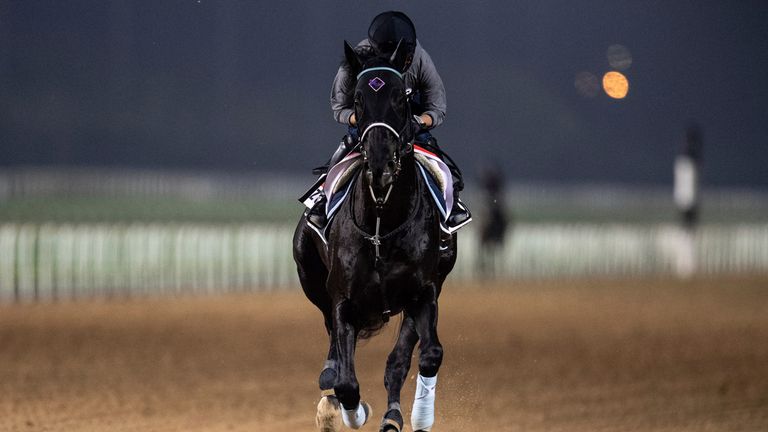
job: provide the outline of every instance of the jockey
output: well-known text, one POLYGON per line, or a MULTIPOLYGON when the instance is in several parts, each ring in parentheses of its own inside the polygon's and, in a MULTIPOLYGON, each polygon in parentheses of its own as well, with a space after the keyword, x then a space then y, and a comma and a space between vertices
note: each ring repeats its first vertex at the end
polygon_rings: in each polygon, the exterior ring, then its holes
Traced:
MULTIPOLYGON (((429 131, 443 123, 446 110, 446 98, 444 85, 429 54, 423 49, 416 37, 415 27, 407 15, 401 12, 390 11, 379 14, 372 20, 368 32, 368 38, 361 41, 355 49, 360 53, 371 52, 383 56, 390 56, 396 48, 399 41, 403 40, 404 46, 410 50, 409 62, 404 77, 407 88, 411 90, 411 102, 416 144, 440 156, 450 169, 453 179, 454 203, 447 221, 447 228, 451 233, 471 221, 471 215, 468 209, 460 200, 458 194, 463 188, 463 184, 461 172, 451 158, 438 147, 437 141, 429 131)), ((348 126, 348 132, 331 158, 327 167, 320 168, 319 173, 338 163, 356 145, 359 138, 353 104, 354 77, 350 77, 346 68, 341 66, 333 82, 330 102, 335 120, 348 126)), ((327 222, 325 211, 326 200, 323 198, 312 207, 307 216, 309 222, 321 231, 325 229, 327 222)))

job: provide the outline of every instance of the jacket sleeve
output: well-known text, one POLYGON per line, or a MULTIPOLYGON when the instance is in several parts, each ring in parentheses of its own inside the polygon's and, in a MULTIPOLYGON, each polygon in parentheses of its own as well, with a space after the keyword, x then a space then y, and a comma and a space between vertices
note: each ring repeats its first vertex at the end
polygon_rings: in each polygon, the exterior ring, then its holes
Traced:
POLYGON ((344 124, 349 125, 349 119, 353 111, 352 80, 349 76, 346 68, 340 66, 333 81, 330 99, 330 103, 334 119, 338 122, 344 124))
POLYGON ((422 95, 422 103, 425 109, 424 113, 430 115, 433 120, 432 128, 436 127, 443 123, 446 114, 447 102, 445 88, 442 80, 429 54, 422 48, 420 54, 418 78, 421 84, 420 88, 422 95))

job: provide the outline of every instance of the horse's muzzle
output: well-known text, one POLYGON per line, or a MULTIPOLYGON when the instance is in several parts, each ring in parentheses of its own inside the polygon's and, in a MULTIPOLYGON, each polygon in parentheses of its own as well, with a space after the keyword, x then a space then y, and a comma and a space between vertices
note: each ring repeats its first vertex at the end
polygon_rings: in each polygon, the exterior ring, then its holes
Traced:
POLYGON ((372 187, 377 198, 383 199, 383 197, 390 185, 394 184, 396 177, 396 172, 393 165, 388 164, 387 167, 379 171, 370 169, 366 170, 367 183, 372 187))

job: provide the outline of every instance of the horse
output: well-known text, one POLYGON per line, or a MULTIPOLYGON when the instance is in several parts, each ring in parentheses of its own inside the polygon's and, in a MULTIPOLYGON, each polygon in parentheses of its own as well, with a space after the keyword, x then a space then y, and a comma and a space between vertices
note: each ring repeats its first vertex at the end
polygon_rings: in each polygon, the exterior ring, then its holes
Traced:
POLYGON ((413 431, 429 431, 434 421, 435 386, 443 357, 443 349, 437 334, 438 300, 444 280, 455 264, 457 253, 457 234, 441 234, 438 208, 431 200, 425 181, 419 173, 414 154, 414 137, 407 91, 403 75, 411 61, 399 46, 389 58, 359 55, 345 40, 344 46, 346 65, 351 76, 357 79, 354 89, 354 109, 361 133, 358 148, 362 162, 346 199, 327 227, 324 238, 309 227, 304 218, 299 221, 293 239, 293 253, 301 286, 306 296, 322 313, 330 344, 326 361, 319 378, 321 394, 315 423, 322 432, 339 431, 342 422, 353 429, 361 428, 371 417, 371 406, 360 399, 359 386, 355 372, 355 348, 358 340, 371 337, 385 325, 389 318, 402 313, 399 334, 386 363, 384 382, 388 397, 388 405, 380 425, 380 432, 401 432, 404 422, 400 404, 400 393, 410 367, 414 346, 419 342, 418 376, 416 394, 411 416, 413 431))

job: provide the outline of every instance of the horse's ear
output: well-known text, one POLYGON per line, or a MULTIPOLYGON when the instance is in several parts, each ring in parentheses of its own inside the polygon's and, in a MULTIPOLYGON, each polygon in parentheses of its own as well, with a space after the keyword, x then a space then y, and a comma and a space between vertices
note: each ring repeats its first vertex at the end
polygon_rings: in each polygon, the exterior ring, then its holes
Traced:
POLYGON ((408 69, 413 59, 413 54, 406 48, 404 39, 400 39, 396 48, 389 60, 392 65, 398 70, 403 73, 408 69))
POLYGON ((356 76, 362 69, 362 62, 359 56, 355 51, 353 47, 345 40, 344 45, 345 58, 350 70, 352 76, 356 76))

